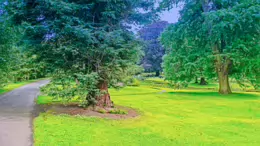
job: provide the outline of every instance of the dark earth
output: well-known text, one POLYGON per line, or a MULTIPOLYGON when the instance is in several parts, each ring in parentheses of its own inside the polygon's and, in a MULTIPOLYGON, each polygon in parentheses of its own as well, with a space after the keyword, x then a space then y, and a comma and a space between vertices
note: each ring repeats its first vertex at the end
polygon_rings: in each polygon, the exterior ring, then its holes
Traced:
POLYGON ((37 82, 26 85, 3 95, 0 95, 0 146, 32 146, 33 144, 32 124, 34 107, 35 105, 35 100, 39 94, 40 92, 40 87, 47 84, 50 81, 46 80, 42 80, 37 82))
MULTIPOLYGON (((94 110, 93 107, 86 108, 82 108, 77 105, 73 105, 69 104, 71 105, 41 105, 37 106, 37 111, 39 112, 37 113, 42 112, 50 113, 58 115, 63 114, 75 116, 81 116, 96 117, 109 119, 113 119, 117 120, 124 119, 134 118, 139 116, 139 113, 134 109, 128 107, 118 106, 114 106, 116 107, 112 110, 118 109, 117 110, 125 111, 128 113, 126 114, 112 114, 107 112, 105 113, 100 113, 98 108, 97 106, 94 110)), ((101 108, 99 108, 103 110, 105 109, 101 108)))

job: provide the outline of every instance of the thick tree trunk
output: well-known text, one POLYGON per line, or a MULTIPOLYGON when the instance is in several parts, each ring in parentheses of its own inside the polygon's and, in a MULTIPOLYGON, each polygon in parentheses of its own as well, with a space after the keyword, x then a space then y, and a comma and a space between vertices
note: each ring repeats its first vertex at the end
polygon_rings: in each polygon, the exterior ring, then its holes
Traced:
POLYGON ((108 83, 105 81, 100 81, 98 85, 99 90, 100 88, 101 96, 96 97, 97 103, 96 105, 102 107, 106 107, 110 108, 113 107, 113 103, 110 98, 110 95, 108 91, 108 83))
POLYGON ((226 74, 223 72, 218 72, 219 86, 219 93, 224 94, 228 94, 232 93, 229 83, 229 81, 228 74, 226 74))
POLYGON ((232 64, 231 60, 229 58, 225 58, 223 61, 220 55, 218 45, 214 45, 213 49, 215 57, 215 62, 216 70, 218 75, 219 85, 219 93, 222 94, 228 94, 232 93, 229 82, 229 76, 228 78, 230 67, 232 64))
POLYGON ((200 85, 207 85, 207 82, 204 77, 201 77, 200 81, 200 85))

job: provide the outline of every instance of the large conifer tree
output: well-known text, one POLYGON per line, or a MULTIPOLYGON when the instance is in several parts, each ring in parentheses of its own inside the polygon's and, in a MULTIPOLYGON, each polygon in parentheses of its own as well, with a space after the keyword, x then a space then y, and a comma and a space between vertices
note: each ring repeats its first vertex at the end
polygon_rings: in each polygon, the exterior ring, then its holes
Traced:
POLYGON ((47 63, 54 72, 53 84, 49 85, 50 87, 49 93, 54 96, 59 97, 63 97, 66 99, 71 99, 77 96, 84 98, 83 102, 89 105, 92 104, 104 107, 113 107, 108 90, 108 86, 114 86, 123 79, 130 67, 134 65, 139 59, 141 50, 135 37, 127 29, 130 24, 148 23, 153 17, 153 5, 152 1, 142 0, 30 0, 23 2, 17 0, 11 3, 10 13, 14 11, 14 23, 26 26, 24 42, 28 43, 32 53, 36 54, 38 59, 47 63), (70 84, 73 79, 76 85, 70 84), (61 87, 54 86, 61 83, 61 87))

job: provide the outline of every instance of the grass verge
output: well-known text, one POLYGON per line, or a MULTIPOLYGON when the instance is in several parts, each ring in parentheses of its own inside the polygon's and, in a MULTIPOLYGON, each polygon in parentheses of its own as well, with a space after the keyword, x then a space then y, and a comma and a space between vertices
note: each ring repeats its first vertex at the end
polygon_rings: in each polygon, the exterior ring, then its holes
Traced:
POLYGON ((15 83, 11 83, 6 86, 2 88, 0 88, 0 95, 13 90, 20 87, 25 85, 31 83, 38 81, 39 80, 31 80, 27 81, 19 82, 15 83))

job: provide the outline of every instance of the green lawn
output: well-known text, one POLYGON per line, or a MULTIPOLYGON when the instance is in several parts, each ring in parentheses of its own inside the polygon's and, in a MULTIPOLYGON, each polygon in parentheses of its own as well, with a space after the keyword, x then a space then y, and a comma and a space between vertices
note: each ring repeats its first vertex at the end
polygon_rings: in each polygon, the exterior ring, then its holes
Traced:
MULTIPOLYGON (((235 93, 231 95, 221 96, 217 93, 212 91, 192 90, 184 90, 175 92, 174 90, 168 89, 151 88, 143 85, 139 87, 128 87, 120 91, 110 90, 112 98, 115 104, 131 107, 136 109, 140 112, 141 116, 137 118, 124 120, 113 120, 88 117, 74 117, 66 115, 57 116, 49 114, 41 114, 34 122, 34 136, 36 146, 152 146, 196 145, 214 145, 218 146, 225 145, 232 145, 237 146, 241 145, 256 146, 260 144, 260 93, 235 93)), ((51 101, 51 97, 41 96, 37 103, 47 103, 51 101)))
POLYGON ((15 83, 11 83, 6 86, 2 88, 0 88, 0 94, 2 94, 10 91, 25 85, 29 83, 31 83, 36 81, 38 80, 30 80, 28 81, 19 82, 15 83))
MULTIPOLYGON (((204 90, 205 89, 209 90, 213 90, 217 91, 218 89, 218 82, 216 81, 209 80, 207 85, 202 85, 194 83, 190 83, 188 87, 185 89, 200 89, 204 90)), ((154 77, 152 78, 147 78, 144 82, 150 85, 157 86, 169 87, 168 82, 163 79, 163 78, 154 77)), ((255 91, 254 87, 248 83, 245 83, 245 87, 241 87, 237 82, 233 80, 234 81, 230 81, 230 85, 232 90, 235 91, 255 91)))

